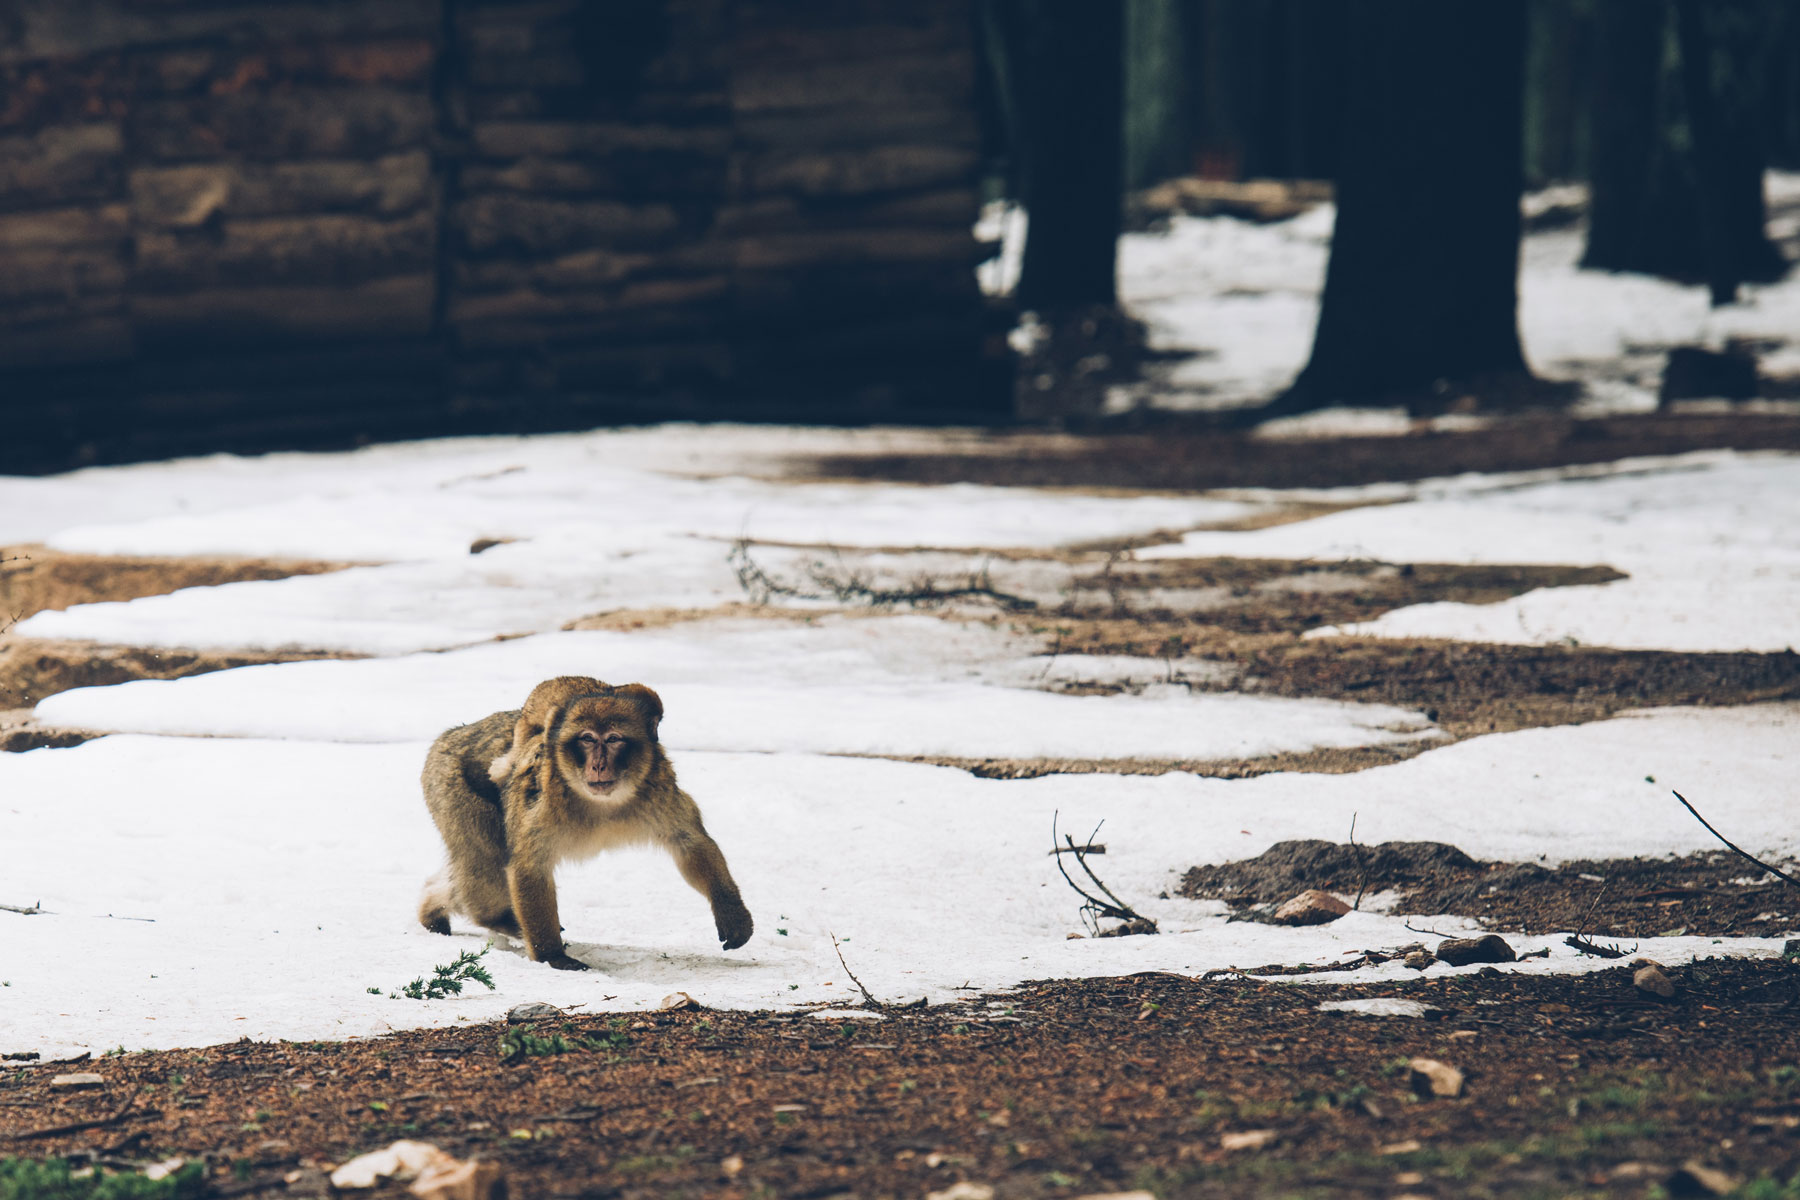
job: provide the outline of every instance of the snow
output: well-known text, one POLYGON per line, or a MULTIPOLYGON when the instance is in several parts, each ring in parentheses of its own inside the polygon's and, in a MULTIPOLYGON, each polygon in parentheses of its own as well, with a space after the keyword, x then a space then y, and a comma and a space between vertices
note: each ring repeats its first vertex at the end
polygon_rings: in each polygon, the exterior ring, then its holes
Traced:
MULTIPOLYGON (((1348 775, 1270 775, 1235 781, 1188 776, 1057 776, 1002 782, 930 765, 806 754, 681 752, 675 764, 729 858, 758 926, 742 952, 719 951, 705 906, 658 853, 616 852, 558 875, 570 949, 596 969, 571 975, 526 962, 510 942, 487 955, 498 989, 427 1003, 386 995, 485 938, 462 925, 444 940, 414 924, 418 888, 440 855, 416 787, 424 745, 113 736, 74 747, 0 756, 0 845, 7 846, 7 901, 41 902, 49 915, 8 917, 0 1045, 54 1056, 81 1049, 160 1048, 230 1040, 338 1038, 500 1016, 511 1005, 534 1000, 598 1011, 647 1009, 677 989, 708 1006, 770 1008, 854 998, 829 941, 835 933, 854 972, 882 999, 943 1001, 1032 979, 1314 962, 1416 940, 1397 918, 1363 911, 1309 930, 1227 922, 1223 904, 1160 898, 1187 865, 1251 856, 1286 837, 1340 837, 1356 813, 1360 838, 1450 840, 1476 856, 1556 861, 1592 855, 1691 853, 1710 840, 1666 792, 1675 785, 1753 852, 1783 854, 1800 847, 1784 803, 1800 743, 1800 704, 1733 710, 1662 710, 1584 726, 1480 737, 1384 768, 1348 775), (1047 853, 1052 823, 1082 835, 1104 820, 1106 882, 1164 925, 1161 936, 1072 941, 1078 906, 1047 853)), ((1653 937, 1641 950, 1669 965, 1712 953, 1779 953, 1778 940, 1653 937)), ((1505 969, 1535 971, 1592 969, 1549 934, 1510 939, 1520 952, 1551 946, 1552 958, 1505 969)), ((1395 963, 1328 978, 1411 978, 1395 963)))
POLYGON ((1446 638, 1507 644, 1572 644, 1637 649, 1780 652, 1800 642, 1800 458, 1785 454, 1706 452, 1618 467, 1603 478, 1543 478, 1506 487, 1445 488, 1393 508, 1365 507, 1253 532, 1192 531, 1177 544, 1138 550, 1137 558, 1226 555, 1302 559, 1371 559, 1400 562, 1608 565, 1630 577, 1604 584, 1540 589, 1494 604, 1431 603, 1394 610, 1370 622, 1311 634, 1446 638))
MULTIPOLYGON (((1154 348, 1195 353, 1156 387, 1136 390, 1134 403, 1159 408, 1228 408, 1263 402, 1292 382, 1309 358, 1336 207, 1323 204, 1289 221, 1258 225, 1228 217, 1173 217, 1162 230, 1126 234, 1120 241, 1118 265, 1120 297, 1149 327, 1154 348)), ((1775 284, 1745 286, 1738 304, 1715 311, 1706 288, 1637 275, 1580 269, 1586 230, 1578 226, 1527 233, 1522 240, 1519 285, 1519 331, 1528 361, 1547 378, 1580 380, 1591 387, 1585 411, 1642 411, 1654 408, 1664 351, 1676 344, 1719 346, 1732 337, 1789 341, 1800 328, 1800 274, 1775 284)), ((1800 191, 1800 172, 1769 172, 1771 203, 1792 204, 1800 191)), ((1580 190, 1565 187, 1525 198, 1524 209, 1581 199, 1580 190)), ((1025 226, 1022 214, 1005 229, 1010 239, 1025 226)))

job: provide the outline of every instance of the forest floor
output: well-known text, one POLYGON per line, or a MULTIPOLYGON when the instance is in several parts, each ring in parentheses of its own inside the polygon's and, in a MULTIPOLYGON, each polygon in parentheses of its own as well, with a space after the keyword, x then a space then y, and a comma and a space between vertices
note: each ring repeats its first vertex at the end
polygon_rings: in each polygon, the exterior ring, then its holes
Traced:
MULTIPOLYGON (((0 1195, 9 1199, 6 1157, 67 1157, 121 1167, 178 1157, 205 1165, 194 1195, 329 1195, 319 1170, 404 1137, 500 1164, 513 1196, 1070 1196, 1144 1189, 1156 1196, 1800 1196, 1800 968, 1793 959, 1715 959, 1670 968, 1671 999, 1633 987, 1633 939, 1670 934, 1779 936, 1800 928, 1800 894, 1723 854, 1540 866, 1339 845, 1311 858, 1289 851, 1188 872, 1183 894, 1221 899, 1251 921, 1301 887, 1398 895, 1432 948, 1431 913, 1474 917, 1494 933, 1576 929, 1619 961, 1582 975, 1475 974, 1358 985, 1282 981, 1330 964, 1239 964, 1241 971, 1034 983, 933 1008, 585 1015, 573 1010, 527 1027, 469 1025, 336 1043, 240 1042, 192 1050, 119 1053, 86 1063, 0 1063, 0 1195), (1421 1001, 1415 1016, 1319 1010, 1321 1002, 1381 997, 1421 1001), (1434 1095, 1413 1059, 1441 1061, 1464 1075, 1456 1096, 1434 1095), (93 1070, 99 1087, 63 1091, 52 1076, 93 1070)), ((1476 601, 1616 577, 1605 566, 1504 568, 1193 559, 1110 564, 1111 547, 1072 554, 1095 568, 1061 611, 978 617, 1041 629, 1053 653, 1146 655, 1211 664, 1189 687, 1383 702, 1425 711, 1450 738, 1592 721, 1638 706, 1744 704, 1800 697, 1800 655, 1639 651, 1297 635, 1433 599, 1476 601), (1160 610, 1143 597, 1203 589, 1232 597, 1202 610, 1160 610), (1130 605, 1084 604, 1083 592, 1136 598, 1130 605)), ((1510 471, 1710 448, 1800 449, 1800 417, 1661 414, 1588 420, 1526 416, 1478 434, 1275 441, 1176 428, 1099 436, 1001 434, 968 454, 821 459, 789 464, 796 477, 1117 489, 1330 486, 1470 471, 1510 471)), ((37 728, 28 706, 70 687, 187 675, 312 653, 210 654, 12 638, 0 646, 0 736, 7 750, 70 744, 88 734, 37 728)), ((0 604, 7 616, 223 582, 332 570, 338 563, 102 557, 17 547, 0 552, 0 604)), ((931 760, 1000 778, 1099 770, 1247 775, 1273 770, 1356 771, 1417 751, 1410 747, 1318 751, 1240 761, 931 760)))

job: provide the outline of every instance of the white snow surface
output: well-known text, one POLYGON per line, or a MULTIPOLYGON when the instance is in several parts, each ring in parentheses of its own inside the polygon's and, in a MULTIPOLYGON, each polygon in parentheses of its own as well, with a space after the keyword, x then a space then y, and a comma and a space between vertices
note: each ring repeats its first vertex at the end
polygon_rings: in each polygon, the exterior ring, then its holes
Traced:
POLYGON ((1474 477, 1463 486, 1419 491, 1411 504, 1351 509, 1311 520, 1249 532, 1191 531, 1177 544, 1140 549, 1137 558, 1229 555, 1291 559, 1372 559, 1400 562, 1608 565, 1629 577, 1599 585, 1538 589, 1495 604, 1432 603, 1393 610, 1370 622, 1311 633, 1446 638, 1508 644, 1575 644, 1636 649, 1781 651, 1800 646, 1800 459, 1788 454, 1706 452, 1619 465, 1600 478, 1521 476, 1508 487, 1474 477))
MULTIPOLYGON (((983 627, 963 628, 926 616, 855 620, 708 622, 649 632, 564 632, 441 653, 386 659, 309 661, 247 668, 169 681, 144 681, 58 693, 39 704, 38 716, 59 725, 124 732, 302 739, 343 742, 428 740, 447 727, 520 705, 535 681, 558 674, 591 674, 615 683, 649 680, 666 702, 662 739, 676 749, 970 757, 1065 757, 1205 760, 1407 741, 1438 736, 1424 716, 1391 706, 1197 692, 1176 686, 1140 695, 1062 695, 1034 689, 1021 678, 1054 663, 1017 656, 1015 638, 983 627)), ((1091 678, 1109 664, 1076 666, 1091 678)))
MULTIPOLYGON (((428 1003, 386 995, 486 938, 461 924, 447 940, 413 924, 418 887, 441 853, 416 790, 423 745, 112 736, 74 747, 0 756, 0 825, 9 900, 40 901, 47 915, 7 916, 0 1046, 46 1054, 278 1038, 340 1038, 499 1016, 510 1005, 533 1000, 597 1011, 643 1009, 679 989, 707 1006, 769 1008, 853 998, 829 941, 836 934, 855 973, 882 999, 942 1001, 1031 979, 1314 962, 1416 940, 1396 917, 1364 912, 1309 930, 1227 922, 1222 904, 1158 898, 1187 865, 1250 856, 1287 837, 1340 837, 1355 812, 1361 837, 1447 840, 1478 856, 1556 861, 1580 856, 1692 852, 1710 840, 1666 793, 1678 786, 1750 850, 1788 855, 1800 842, 1785 805, 1800 740, 1800 705, 1731 710, 1660 710, 1590 725, 1489 736, 1353 775, 1270 775, 1235 781, 1188 776, 1057 776, 1004 782, 925 765, 804 754, 683 752, 676 765, 730 859, 758 927, 743 951, 720 952, 703 902, 654 851, 612 853, 558 875, 569 949, 595 969, 563 974, 529 962, 505 939, 488 957, 498 988, 428 1003), (1047 853, 1052 823, 1082 835, 1104 820, 1107 883, 1163 923, 1162 936, 1076 941, 1076 904, 1047 853)), ((1641 949, 1666 964, 1719 953, 1779 953, 1773 939, 1656 938, 1641 949)), ((1550 946, 1551 959, 1503 968, 1530 972, 1592 969, 1549 935, 1510 939, 1521 952, 1550 946)), ((1331 980, 1410 978, 1392 963, 1331 980)))

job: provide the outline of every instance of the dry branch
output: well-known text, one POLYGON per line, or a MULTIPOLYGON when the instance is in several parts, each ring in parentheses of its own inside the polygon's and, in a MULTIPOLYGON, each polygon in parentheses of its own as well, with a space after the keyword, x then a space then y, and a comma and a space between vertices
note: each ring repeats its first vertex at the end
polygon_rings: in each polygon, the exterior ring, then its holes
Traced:
POLYGON ((883 1002, 874 997, 849 968, 841 950, 838 940, 834 933, 830 935, 835 951, 846 974, 859 990, 868 1005, 879 1011, 887 1007, 883 1002))
POLYGON ((1677 791, 1672 791, 1675 797, 1703 827, 1730 850, 1765 871, 1769 872, 1791 885, 1800 887, 1800 880, 1778 869, 1763 862, 1728 840, 1717 830, 1677 791))
POLYGON ((738 539, 727 558, 744 592, 754 604, 763 605, 776 598, 867 604, 872 607, 886 607, 904 604, 914 607, 959 599, 981 599, 991 601, 1009 612, 1036 610, 1037 602, 993 588, 987 566, 969 574, 961 585, 946 586, 930 576, 918 576, 910 587, 889 589, 875 587, 868 576, 845 566, 835 550, 836 565, 816 560, 808 566, 806 575, 812 586, 790 583, 772 575, 750 557, 748 539, 738 539))
POLYGON ((1057 827, 1059 812, 1053 813, 1053 846, 1060 839, 1065 845, 1054 848, 1052 854, 1063 878, 1085 901, 1081 909, 1085 924, 1097 936, 1115 936, 1121 933, 1157 933, 1157 922, 1137 912, 1112 892, 1086 862, 1087 853, 1104 822, 1097 825, 1085 844, 1079 846, 1070 835, 1059 835, 1057 827), (1078 865, 1103 896, 1096 896, 1085 889, 1071 876, 1064 865, 1063 853, 1072 854, 1078 865), (1097 925, 1100 918, 1116 919, 1124 923, 1117 929, 1102 933, 1097 925))

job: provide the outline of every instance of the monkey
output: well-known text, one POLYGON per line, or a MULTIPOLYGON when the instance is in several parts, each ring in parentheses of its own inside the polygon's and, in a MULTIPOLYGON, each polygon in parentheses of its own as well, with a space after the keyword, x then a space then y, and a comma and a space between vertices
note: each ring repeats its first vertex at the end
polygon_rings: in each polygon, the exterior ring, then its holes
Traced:
POLYGON ((709 899, 722 948, 734 950, 749 941, 754 925, 719 847, 705 829, 696 803, 680 788, 657 734, 664 707, 656 692, 641 684, 613 686, 589 677, 561 676, 537 684, 521 709, 501 712, 449 730, 433 741, 420 776, 426 804, 448 850, 448 865, 426 882, 417 918, 428 931, 449 934, 451 913, 460 913, 491 930, 523 939, 530 958, 561 970, 585 970, 588 965, 567 954, 559 922, 553 872, 558 863, 616 846, 649 842, 668 850, 687 883, 709 899))

